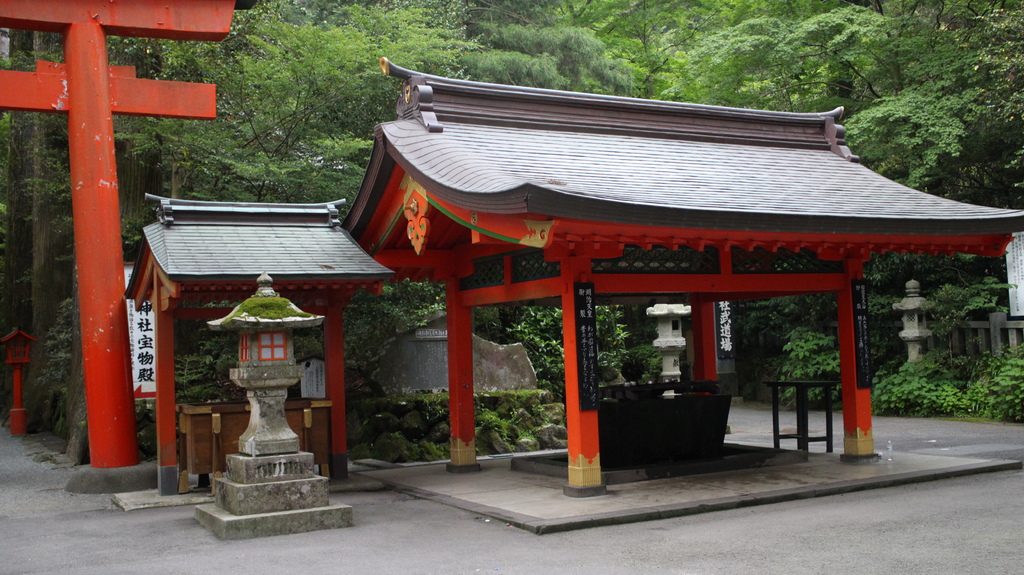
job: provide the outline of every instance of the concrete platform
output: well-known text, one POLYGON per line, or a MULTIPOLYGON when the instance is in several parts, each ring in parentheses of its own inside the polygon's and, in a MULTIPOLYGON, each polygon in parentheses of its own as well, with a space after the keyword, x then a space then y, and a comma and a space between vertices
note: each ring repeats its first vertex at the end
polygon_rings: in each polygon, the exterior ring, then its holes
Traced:
POLYGON ((320 507, 244 515, 234 515, 212 503, 195 506, 194 517, 199 523, 222 539, 233 540, 302 533, 320 530, 343 528, 352 526, 352 506, 334 503, 320 507))
MULTIPOLYGON (((156 489, 118 493, 112 495, 111 501, 115 508, 125 511, 165 507, 206 504, 214 501, 213 492, 208 488, 203 489, 194 489, 187 493, 168 496, 161 496, 156 489)), ((372 478, 350 474, 347 479, 331 479, 328 485, 328 493, 342 493, 376 491, 386 489, 385 485, 381 482, 372 478)))
POLYGON ((809 453, 807 462, 769 467, 659 479, 607 486, 607 495, 588 498, 572 498, 562 495, 565 479, 511 470, 511 459, 482 459, 479 473, 448 474, 443 463, 363 471, 359 475, 375 479, 406 493, 496 519, 537 534, 545 534, 599 526, 630 523, 845 493, 989 472, 1022 469, 1021 461, 981 459, 901 453, 895 460, 855 464, 840 462, 839 453, 809 453))

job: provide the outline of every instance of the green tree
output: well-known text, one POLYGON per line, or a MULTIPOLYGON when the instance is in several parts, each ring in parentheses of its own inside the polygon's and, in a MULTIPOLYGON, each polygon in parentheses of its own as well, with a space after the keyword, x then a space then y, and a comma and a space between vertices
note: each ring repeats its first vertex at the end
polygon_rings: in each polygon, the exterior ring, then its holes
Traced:
POLYGON ((380 74, 377 59, 383 54, 402 54, 402 66, 426 69, 453 69, 459 51, 469 46, 447 29, 429 27, 421 10, 350 7, 331 13, 331 22, 291 23, 284 16, 300 14, 290 2, 266 2, 257 9, 238 14, 231 36, 222 43, 161 43, 161 78, 216 83, 218 87, 218 119, 212 122, 148 121, 140 133, 141 145, 159 148, 170 173, 170 195, 202 199, 292 202, 318 202, 353 196, 362 178, 362 167, 367 159, 374 124, 393 118, 394 81, 380 74))
POLYGON ((570 18, 559 10, 561 0, 469 0, 466 11, 468 35, 482 46, 480 50, 468 52, 463 59, 467 75, 473 79, 498 83, 556 89, 604 93, 629 94, 633 83, 630 72, 622 63, 608 56, 604 43, 589 29, 575 25, 570 18))
POLYGON ((568 0, 563 8, 577 25, 593 30, 598 38, 607 46, 607 52, 612 58, 628 63, 633 76, 633 96, 660 99, 664 92, 687 75, 684 59, 678 57, 704 30, 711 22, 716 9, 698 0, 568 0))

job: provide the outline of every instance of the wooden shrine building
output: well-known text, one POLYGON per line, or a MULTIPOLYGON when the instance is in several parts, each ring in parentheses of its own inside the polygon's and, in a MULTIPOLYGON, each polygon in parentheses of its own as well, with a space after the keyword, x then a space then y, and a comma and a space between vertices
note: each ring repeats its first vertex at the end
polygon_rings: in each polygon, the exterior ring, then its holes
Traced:
POLYGON ((306 311, 326 316, 323 324, 326 392, 330 404, 330 467, 333 478, 347 476, 344 378, 343 311, 353 293, 360 288, 379 294, 382 283, 393 273, 367 256, 340 225, 337 205, 343 202, 320 204, 268 204, 189 201, 148 196, 150 200, 159 201, 158 222, 144 228, 142 247, 127 288, 127 298, 135 300, 137 308, 150 301, 154 316, 158 488, 161 495, 178 494, 179 470, 176 429, 174 324, 177 319, 216 320, 232 310, 221 302, 236 303, 254 294, 257 277, 265 271, 274 279, 274 289, 306 311))
POLYGON ((343 225, 374 260, 396 272, 395 277, 446 281, 452 472, 476 469, 472 366, 472 308, 491 304, 557 302, 563 309, 569 465, 567 495, 584 496, 602 492, 592 312, 594 303, 611 303, 637 297, 687 296, 693 312, 694 379, 716 380, 713 308, 716 301, 833 292, 838 300, 845 461, 874 457, 867 363, 866 335, 857 336, 865 300, 861 268, 874 252, 1000 255, 1015 231, 1024 230, 1024 212, 961 204, 899 185, 861 166, 845 144, 840 109, 818 114, 768 112, 506 86, 449 79, 402 69, 382 59, 383 72, 403 80, 395 121, 380 125, 364 183, 343 225))

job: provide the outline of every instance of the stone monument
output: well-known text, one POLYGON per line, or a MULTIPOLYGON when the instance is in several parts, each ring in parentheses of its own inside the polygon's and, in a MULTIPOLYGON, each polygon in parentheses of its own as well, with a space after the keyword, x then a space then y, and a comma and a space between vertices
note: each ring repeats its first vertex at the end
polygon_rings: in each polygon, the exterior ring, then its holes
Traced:
POLYGON ((651 343, 662 355, 662 371, 659 382, 680 381, 682 377, 679 358, 686 347, 686 341, 682 329, 682 317, 691 315, 691 306, 682 304, 656 304, 646 310, 647 316, 658 318, 658 337, 651 343))
POLYGON ((299 438, 287 423, 284 406, 288 388, 302 379, 303 369, 294 359, 292 332, 295 328, 314 327, 322 323, 324 317, 304 312, 273 290, 271 278, 265 273, 260 276, 256 293, 233 310, 227 317, 207 323, 213 330, 233 330, 239 332, 239 366, 230 371, 231 380, 245 389, 251 408, 249 424, 239 439, 239 453, 227 456, 227 477, 215 479, 215 503, 196 506, 195 519, 223 539, 241 539, 352 526, 351 506, 330 503, 328 497, 328 479, 315 474, 313 454, 299 451, 299 438))

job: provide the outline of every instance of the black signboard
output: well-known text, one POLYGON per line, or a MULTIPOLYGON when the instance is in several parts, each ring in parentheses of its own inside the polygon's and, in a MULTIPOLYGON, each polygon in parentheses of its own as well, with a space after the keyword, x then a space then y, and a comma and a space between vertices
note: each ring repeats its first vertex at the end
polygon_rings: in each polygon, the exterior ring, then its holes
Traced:
POLYGON ((597 326, 593 283, 576 282, 574 286, 574 303, 576 348, 579 402, 579 410, 585 411, 598 409, 598 368, 597 326))
POLYGON ((867 285, 865 280, 852 280, 854 335, 856 345, 856 361, 857 387, 861 389, 868 389, 872 387, 872 379, 870 349, 870 342, 868 326, 868 304, 867 285))
POLYGON ((732 311, 731 303, 727 301, 716 302, 715 309, 716 345, 718 359, 735 359, 735 354, 732 327, 732 311))

